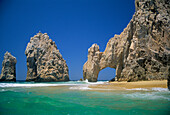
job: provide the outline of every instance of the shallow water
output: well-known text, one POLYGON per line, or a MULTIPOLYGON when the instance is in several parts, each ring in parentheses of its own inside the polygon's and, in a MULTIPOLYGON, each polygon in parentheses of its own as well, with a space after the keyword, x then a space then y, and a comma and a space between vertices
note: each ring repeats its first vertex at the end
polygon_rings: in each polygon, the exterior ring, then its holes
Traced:
POLYGON ((168 115, 170 112, 170 93, 167 89, 163 88, 154 88, 150 90, 146 89, 139 88, 130 90, 120 91, 109 90, 103 91, 98 90, 98 91, 88 88, 89 85, 102 84, 103 82, 92 83, 84 82, 71 81, 69 82, 45 83, 24 82, 12 83, 0 83, 0 115, 25 115, 29 114, 48 115, 46 114, 55 115, 76 115, 74 114, 81 115, 94 115, 98 114, 105 115, 109 114, 122 115, 126 114, 139 115, 139 114, 148 115, 152 114, 157 115, 161 114, 162 115, 168 115))

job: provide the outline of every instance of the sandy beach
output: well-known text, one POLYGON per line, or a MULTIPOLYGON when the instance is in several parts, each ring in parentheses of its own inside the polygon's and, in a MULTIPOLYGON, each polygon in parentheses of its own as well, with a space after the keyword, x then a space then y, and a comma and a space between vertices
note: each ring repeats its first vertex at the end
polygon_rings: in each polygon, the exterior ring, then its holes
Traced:
POLYGON ((95 90, 96 88, 96 90, 99 89, 104 89, 102 90, 106 89, 106 90, 108 89, 109 90, 113 89, 111 90, 123 90, 130 89, 139 88, 143 88, 147 89, 156 87, 163 88, 167 88, 167 80, 160 80, 162 81, 158 80, 153 80, 155 81, 145 81, 129 82, 109 82, 104 84, 94 85, 89 86, 89 88, 91 88, 95 90))

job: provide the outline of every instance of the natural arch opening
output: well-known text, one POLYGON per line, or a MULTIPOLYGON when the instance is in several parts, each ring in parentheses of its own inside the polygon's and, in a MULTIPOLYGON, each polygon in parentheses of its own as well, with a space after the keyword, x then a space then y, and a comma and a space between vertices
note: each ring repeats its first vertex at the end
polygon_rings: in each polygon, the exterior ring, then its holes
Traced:
POLYGON ((98 80, 101 81, 101 80, 104 81, 104 80, 108 81, 114 78, 115 78, 116 74, 116 69, 108 67, 103 69, 99 72, 98 76, 98 80))

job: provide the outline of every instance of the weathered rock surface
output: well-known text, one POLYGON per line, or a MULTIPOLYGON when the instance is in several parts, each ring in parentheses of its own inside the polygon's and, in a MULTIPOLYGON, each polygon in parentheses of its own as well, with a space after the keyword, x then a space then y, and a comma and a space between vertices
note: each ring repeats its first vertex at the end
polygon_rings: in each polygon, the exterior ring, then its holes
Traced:
POLYGON ((6 52, 4 56, 4 59, 2 63, 2 69, 0 79, 0 81, 16 81, 16 63, 17 61, 15 57, 13 56, 8 52, 6 52))
POLYGON ((68 81, 69 79, 68 71, 68 67, 65 60, 63 58, 56 46, 55 42, 51 40, 47 34, 47 33, 42 34, 40 31, 38 34, 33 37, 31 37, 30 42, 29 42, 25 51, 25 53, 27 57, 27 76, 26 81, 34 81, 43 82, 60 81, 68 81))
POLYGON ((109 41, 104 52, 100 52, 98 44, 93 44, 88 50, 88 58, 87 62, 83 65, 83 75, 84 79, 88 79, 90 81, 97 81, 98 75, 101 70, 107 67, 116 68, 116 76, 115 80, 120 81, 127 81, 150 80, 161 80, 169 78, 170 68, 170 27, 170 0, 135 0, 136 11, 128 25, 120 35, 116 35, 112 38, 109 41))

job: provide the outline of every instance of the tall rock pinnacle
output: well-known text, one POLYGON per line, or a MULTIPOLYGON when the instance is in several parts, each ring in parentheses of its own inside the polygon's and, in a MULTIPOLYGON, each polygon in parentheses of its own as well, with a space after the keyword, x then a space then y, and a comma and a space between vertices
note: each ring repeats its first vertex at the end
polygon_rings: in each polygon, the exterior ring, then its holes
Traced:
POLYGON ((150 80, 160 80, 167 79, 169 75, 170 71, 170 13, 170 0, 135 0, 136 11, 128 25, 120 35, 116 35, 108 41, 106 48, 104 52, 99 52, 99 45, 95 44, 91 46, 88 51, 88 58, 87 62, 83 65, 83 75, 84 79, 88 79, 90 81, 97 81, 98 75, 101 70, 107 67, 116 68, 116 81, 127 81, 150 80))
POLYGON ((53 81, 68 81, 69 79, 68 71, 68 67, 65 60, 63 58, 56 46, 55 42, 51 40, 47 34, 47 33, 42 34, 40 31, 38 34, 33 37, 31 37, 30 42, 29 42, 25 51, 25 53, 27 57, 27 76, 26 81, 50 82, 53 81))
POLYGON ((13 56, 8 52, 6 52, 4 56, 4 59, 2 63, 2 69, 0 79, 0 81, 16 81, 16 63, 17 61, 15 57, 13 56))

